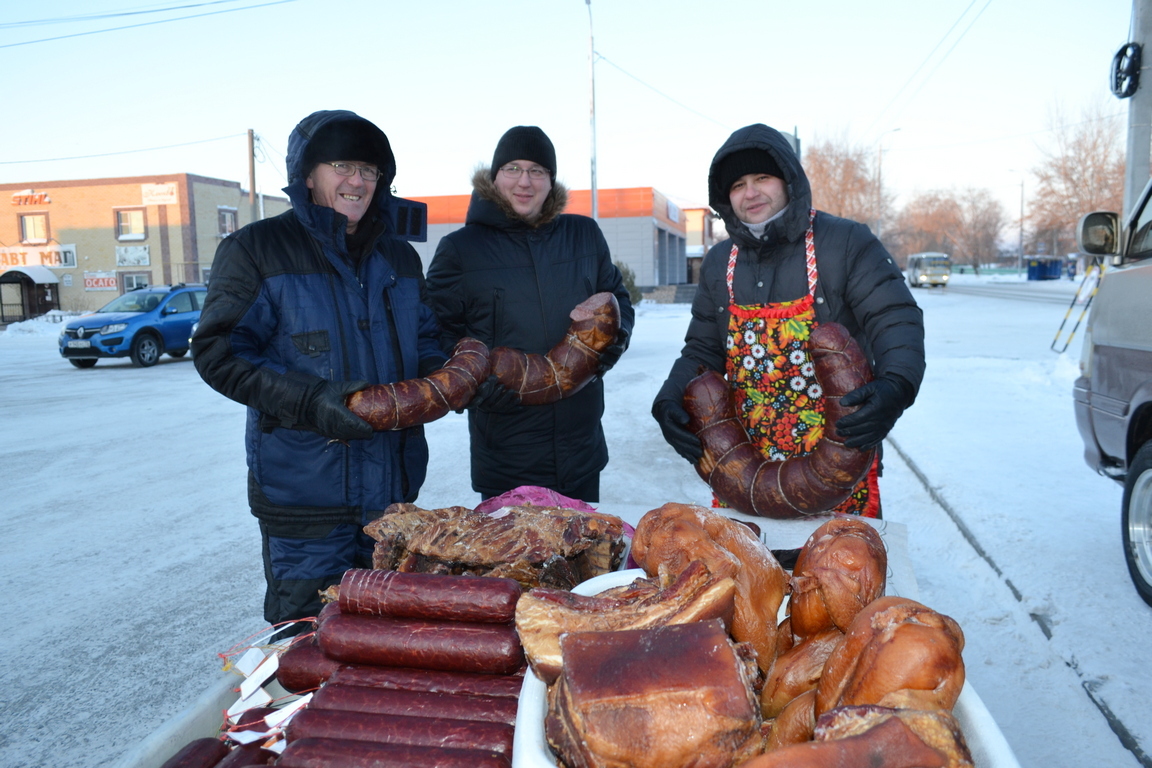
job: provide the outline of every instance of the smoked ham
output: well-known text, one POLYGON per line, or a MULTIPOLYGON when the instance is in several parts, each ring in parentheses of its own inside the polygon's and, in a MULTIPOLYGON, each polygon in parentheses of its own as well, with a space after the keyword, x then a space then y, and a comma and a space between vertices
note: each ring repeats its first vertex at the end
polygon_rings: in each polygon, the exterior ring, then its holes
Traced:
POLYGON ((856 517, 837 517, 821 525, 809 538, 800 552, 792 571, 789 610, 791 632, 801 638, 836 629, 843 633, 860 610, 884 593, 887 573, 887 553, 879 533, 868 523, 856 517))

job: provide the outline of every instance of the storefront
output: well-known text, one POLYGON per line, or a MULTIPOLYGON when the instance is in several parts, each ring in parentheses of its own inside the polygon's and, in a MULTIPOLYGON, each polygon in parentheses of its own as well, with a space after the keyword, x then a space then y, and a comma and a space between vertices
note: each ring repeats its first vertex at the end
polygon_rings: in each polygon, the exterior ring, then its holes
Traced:
POLYGON ((19 322, 44 314, 59 307, 59 280, 54 272, 42 265, 14 266, 0 265, 0 324, 19 322))

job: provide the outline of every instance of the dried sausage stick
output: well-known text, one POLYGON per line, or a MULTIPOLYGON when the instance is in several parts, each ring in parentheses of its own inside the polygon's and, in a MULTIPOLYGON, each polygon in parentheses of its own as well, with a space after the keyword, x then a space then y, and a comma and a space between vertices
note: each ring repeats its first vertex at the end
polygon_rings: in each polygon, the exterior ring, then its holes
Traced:
POLYGON ((514 728, 502 723, 397 715, 322 709, 308 707, 294 715, 286 728, 286 738, 289 743, 302 738, 325 738, 462 749, 476 749, 501 754, 511 760, 514 728))
POLYGON ((178 752, 163 764, 160 768, 212 768, 228 755, 229 747, 217 738, 206 737, 193 740, 188 743, 178 752))
POLYGON ((443 417, 450 411, 464 408, 472 398, 479 383, 487 379, 490 373, 490 366, 487 347, 480 341, 466 337, 458 342, 451 357, 443 367, 423 378, 410 379, 390 384, 374 385, 348 396, 346 403, 350 411, 367 422, 377 431, 399 430, 431 422, 443 417))
POLYGON ((341 666, 341 662, 328 658, 315 642, 313 637, 308 640, 296 643, 280 655, 276 675, 277 680, 284 689, 293 693, 315 689, 325 682, 341 666))
POLYGON ((420 573, 404 573, 383 569, 350 569, 343 574, 339 591, 339 604, 341 613, 441 620, 501 623, 514 621, 516 604, 522 591, 519 583, 512 579, 474 576, 420 573))
POLYGON ((523 651, 514 625, 372 617, 341 614, 328 618, 318 631, 319 645, 327 657, 347 663, 504 675, 516 673, 524 663, 523 651))
POLYGON ((305 738, 294 742, 287 747, 275 765, 282 768, 510 768, 510 761, 499 754, 477 750, 374 743, 333 739, 305 738))
POLYGON ((384 689, 340 684, 327 684, 313 694, 309 708, 428 718, 445 718, 457 720, 467 720, 514 725, 518 701, 506 698, 384 689))
POLYGON ((554 403, 577 392, 595 377, 601 352, 615 341, 620 327, 620 313, 618 301, 610 291, 595 294, 575 307, 570 314, 571 323, 565 337, 543 356, 506 347, 497 347, 491 351, 492 372, 504 386, 518 393, 523 404, 534 405, 554 403))
POLYGON ((483 674, 355 665, 344 665, 328 679, 333 684, 344 684, 378 688, 458 694, 479 695, 518 699, 523 683, 524 676, 483 674))
POLYGON ((836 420, 856 409, 840 406, 840 397, 871 380, 871 372, 861 349, 843 326, 835 323, 822 323, 811 333, 811 345, 816 377, 822 388, 825 401, 825 433, 811 454, 780 461, 768 461, 749 440, 738 415, 730 386, 718 372, 708 370, 688 383, 683 404, 691 418, 687 428, 700 438, 705 453, 695 468, 720 500, 742 513, 773 518, 795 518, 826 512, 846 499, 871 466, 876 449, 860 450, 845 446, 835 429, 836 420))

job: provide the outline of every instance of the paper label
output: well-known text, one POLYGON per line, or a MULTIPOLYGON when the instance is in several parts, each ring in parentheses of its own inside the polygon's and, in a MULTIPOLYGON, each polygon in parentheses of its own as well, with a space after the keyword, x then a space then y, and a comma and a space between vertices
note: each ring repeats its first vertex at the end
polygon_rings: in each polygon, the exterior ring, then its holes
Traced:
POLYGON ((265 658, 259 665, 243 682, 240 686, 240 694, 241 698, 247 698, 276 672, 278 668, 279 656, 274 654, 265 658))
POLYGON ((270 727, 274 728, 282 725, 294 714, 309 703, 312 697, 311 692, 288 705, 265 717, 265 721, 270 727))

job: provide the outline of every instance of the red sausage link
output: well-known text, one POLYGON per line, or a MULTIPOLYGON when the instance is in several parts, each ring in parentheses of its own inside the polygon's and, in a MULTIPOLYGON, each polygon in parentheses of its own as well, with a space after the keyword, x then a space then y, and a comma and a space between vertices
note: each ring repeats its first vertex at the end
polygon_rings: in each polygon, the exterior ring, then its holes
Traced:
POLYGON ((242 768, 249 766, 269 765, 278 757, 277 753, 263 748, 257 741, 247 744, 237 746, 231 750, 225 758, 217 764, 214 768, 242 768))
POLYGON ((206 737, 190 741, 178 752, 163 764, 161 768, 213 768, 228 755, 229 749, 226 744, 215 738, 206 737))
POLYGON ((399 745, 331 739, 305 738, 294 742, 287 747, 276 764, 279 768, 510 768, 510 760, 500 755, 485 751, 405 745, 399 745))
POLYGON ((314 689, 320 686, 341 666, 340 662, 328 658, 314 641, 313 637, 292 646, 280 656, 276 673, 277 680, 284 689, 293 693, 314 689))
POLYGON ((286 737, 289 743, 304 738, 325 738, 459 749, 476 749, 500 754, 511 759, 514 727, 501 723, 359 712, 308 708, 294 715, 286 728, 286 737))
POLYGON ((386 618, 340 614, 327 619, 318 632, 320 647, 329 658, 346 663, 505 675, 515 673, 524 663, 523 650, 513 625, 386 618))
POLYGON ((353 685, 377 688, 457 694, 479 695, 518 699, 524 680, 523 675, 503 675, 447 672, 415 669, 346 665, 339 668, 327 681, 333 684, 353 685))
POLYGON ((309 708, 433 718, 443 718, 500 723, 514 726, 518 702, 509 698, 382 689, 358 686, 327 684, 313 694, 309 708))
POLYGON ((339 604, 341 613, 452 621, 506 623, 514 621, 516 603, 522 591, 519 583, 512 579, 474 576, 420 573, 405 573, 382 569, 350 569, 342 577, 339 592, 339 604))

